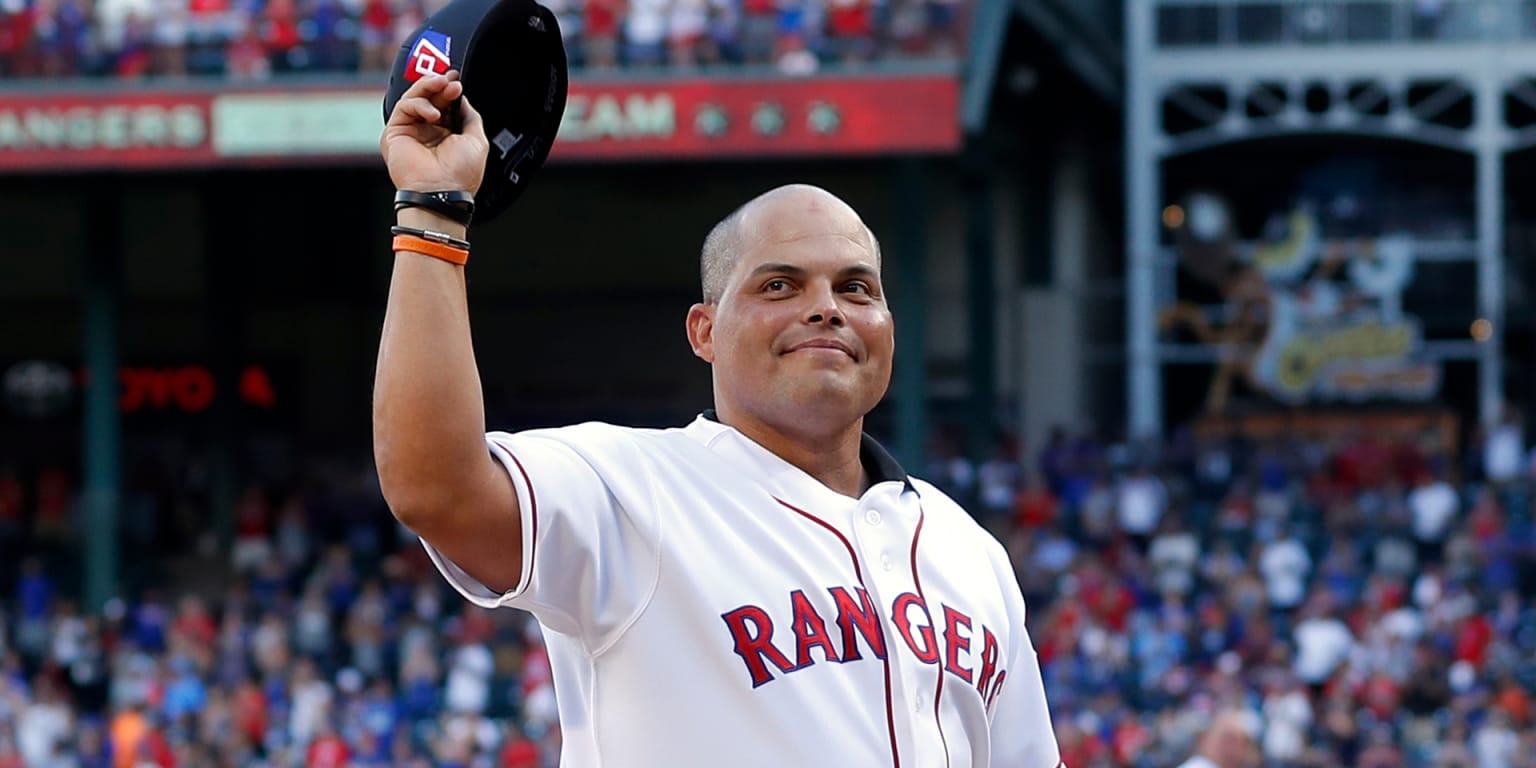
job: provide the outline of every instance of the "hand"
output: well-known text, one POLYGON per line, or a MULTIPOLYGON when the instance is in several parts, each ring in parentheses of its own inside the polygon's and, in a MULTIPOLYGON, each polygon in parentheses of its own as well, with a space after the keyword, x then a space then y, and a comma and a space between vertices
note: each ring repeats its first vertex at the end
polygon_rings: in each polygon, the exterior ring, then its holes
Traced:
POLYGON ((423 77, 408 88, 391 112, 380 140, 380 149, 395 188, 422 191, 459 190, 476 193, 482 182, 489 147, 481 117, 464 97, 458 71, 454 70, 443 76, 423 77), (462 131, 456 134, 446 127, 447 113, 456 99, 461 99, 462 131))

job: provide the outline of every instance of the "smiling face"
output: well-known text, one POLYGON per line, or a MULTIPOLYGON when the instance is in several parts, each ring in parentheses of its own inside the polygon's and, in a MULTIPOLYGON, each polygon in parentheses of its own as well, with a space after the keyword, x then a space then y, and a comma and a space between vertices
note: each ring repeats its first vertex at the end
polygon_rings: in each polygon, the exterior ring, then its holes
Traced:
POLYGON ((695 305, 689 312, 688 331, 696 355, 713 365, 716 406, 723 416, 745 417, 790 435, 810 431, 828 432, 850 428, 880 401, 889 385, 894 344, 893 324, 880 278, 878 249, 864 224, 850 207, 829 193, 813 187, 796 186, 777 189, 748 204, 733 225, 731 259, 724 264, 716 302, 695 305))

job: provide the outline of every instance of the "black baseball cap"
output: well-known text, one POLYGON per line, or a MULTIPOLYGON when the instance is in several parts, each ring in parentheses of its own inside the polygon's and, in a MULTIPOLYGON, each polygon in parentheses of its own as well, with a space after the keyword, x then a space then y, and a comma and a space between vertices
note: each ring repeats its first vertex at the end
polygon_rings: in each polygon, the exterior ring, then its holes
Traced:
MULTIPOLYGON (((568 87, 568 66, 560 29, 553 13, 533 0, 452 0, 408 36, 397 53, 383 105, 385 121, 405 91, 421 77, 458 69, 465 94, 481 115, 490 145, 484 178, 475 198, 475 222, 486 222, 500 213, 517 199, 546 160, 563 116, 568 87)), ((456 108, 449 113, 450 127, 458 131, 460 117, 456 108)))

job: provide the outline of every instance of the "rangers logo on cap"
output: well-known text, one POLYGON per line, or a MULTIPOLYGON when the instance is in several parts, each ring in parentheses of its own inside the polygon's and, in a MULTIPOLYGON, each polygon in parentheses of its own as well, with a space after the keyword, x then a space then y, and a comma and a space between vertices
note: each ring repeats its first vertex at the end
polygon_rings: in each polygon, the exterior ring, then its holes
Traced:
POLYGON ((406 81, 414 82, 425 76, 446 74, 451 67, 450 56, 451 38, 440 32, 428 29, 423 31, 410 50, 404 73, 406 81))

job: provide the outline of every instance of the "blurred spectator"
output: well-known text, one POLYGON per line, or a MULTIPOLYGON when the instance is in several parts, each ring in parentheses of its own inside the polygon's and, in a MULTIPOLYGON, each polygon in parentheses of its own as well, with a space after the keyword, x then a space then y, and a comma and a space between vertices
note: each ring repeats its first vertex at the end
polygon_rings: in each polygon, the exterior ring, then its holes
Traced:
POLYGON ((1313 688, 1314 693, 1321 694, 1332 676, 1348 658, 1355 646, 1355 639, 1347 625, 1333 614, 1331 602, 1324 594, 1313 597, 1302 611, 1295 629, 1295 644, 1296 650, 1295 673, 1300 680, 1313 688))
POLYGON ((395 35, 395 13, 390 0, 365 0, 360 16, 359 31, 360 70, 364 72, 387 72, 393 63, 397 45, 395 35))
POLYGON ((1142 553, 1147 552, 1153 535, 1157 529, 1166 510, 1168 502, 1167 490, 1162 481, 1145 466, 1138 466, 1127 477, 1123 478, 1118 486, 1115 505, 1120 532, 1142 553))
POLYGON ((1500 422, 1490 429, 1484 443, 1483 456, 1483 469, 1488 480, 1495 484, 1508 483, 1521 475, 1527 467, 1523 433, 1519 413, 1512 409, 1507 409, 1500 422))
POLYGON ((1156 587, 1161 594, 1174 598, 1184 598, 1190 595, 1194 586, 1194 571, 1200 557, 1200 543, 1194 532, 1173 518, 1165 518, 1150 546, 1149 558, 1156 575, 1156 587))
POLYGON ((673 0, 628 0, 623 26, 625 37, 624 59, 627 65, 635 67, 652 67, 663 63, 667 31, 668 10, 673 0))
POLYGON ((1245 718, 1241 713, 1227 712, 1218 715, 1209 728, 1201 735, 1195 755, 1181 764, 1178 768, 1246 768, 1257 765, 1255 745, 1245 718))
POLYGON ((829 0, 827 35, 830 58, 849 63, 868 61, 875 53, 873 3, 869 0, 829 0))
POLYGON ((620 22, 625 12, 626 0, 585 0, 581 46, 585 54, 583 58, 586 64, 593 69, 602 70, 618 66, 620 60, 619 55, 620 22))
POLYGON ((1282 613, 1287 613, 1299 606, 1306 597, 1308 580, 1312 569, 1311 558, 1305 546, 1291 528, 1282 528, 1274 539, 1263 544, 1259 558, 1259 567, 1264 577, 1269 603, 1272 608, 1282 613))
POLYGON ((39 674, 34 679, 31 694, 31 700, 14 719, 18 749, 26 766, 49 766, 58 764, 55 758, 74 726, 72 713, 50 677, 39 674))
POLYGON ((706 40, 708 40, 710 9, 709 0, 671 0, 671 7, 667 22, 668 63, 674 68, 687 68, 703 62, 707 55, 706 40))
POLYGON ((235 537, 231 555, 234 568, 239 572, 249 572, 268 560, 271 555, 270 514, 265 496, 259 488, 247 488, 236 503, 234 511, 235 523, 235 537))
POLYGON ((992 455, 977 470, 976 477, 979 508, 976 512, 988 527, 997 530, 1014 514, 1016 499, 1023 475, 1016 445, 1009 439, 1001 439, 996 442, 992 455))

